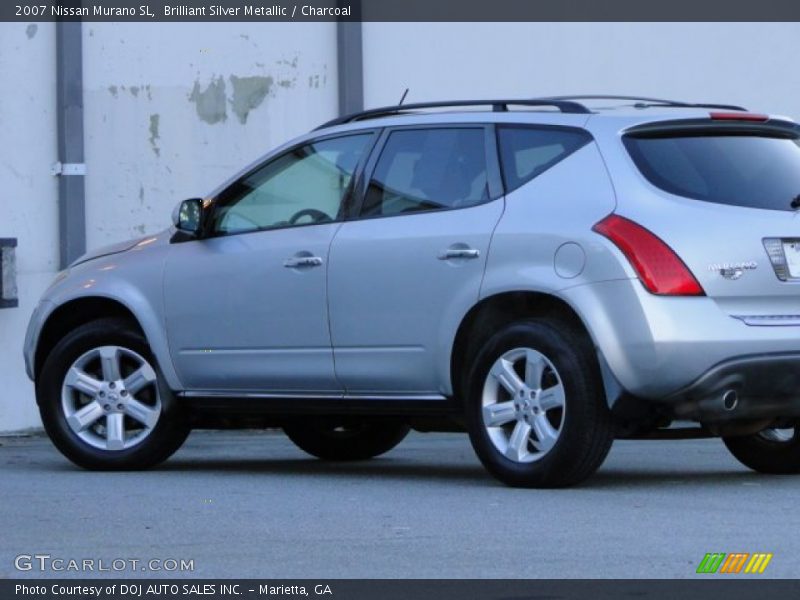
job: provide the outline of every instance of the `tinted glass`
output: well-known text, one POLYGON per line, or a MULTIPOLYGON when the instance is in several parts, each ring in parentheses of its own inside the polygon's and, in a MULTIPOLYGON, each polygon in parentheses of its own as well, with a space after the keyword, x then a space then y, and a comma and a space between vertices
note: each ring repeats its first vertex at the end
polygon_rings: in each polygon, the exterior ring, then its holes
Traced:
POLYGON ((777 210, 792 210, 790 204, 800 193, 800 148, 795 140, 781 138, 747 135, 703 136, 688 137, 626 138, 625 144, 639 169, 651 183, 670 193, 690 198, 728 205, 777 210))
POLYGON ((442 129, 396 131, 391 133, 382 151, 369 184, 362 211, 363 216, 392 215, 423 211, 465 207, 477 204, 489 199, 486 167, 485 134, 482 128, 446 128, 442 129))
POLYGON ((523 126, 500 126, 498 130, 498 142, 506 192, 513 190, 547 170, 593 139, 587 132, 575 129, 521 127, 523 126))
POLYGON ((225 234, 332 221, 338 217, 341 204, 358 163, 364 152, 371 134, 362 134, 314 142, 295 149, 273 160, 239 180, 219 196, 211 230, 217 233, 225 234))

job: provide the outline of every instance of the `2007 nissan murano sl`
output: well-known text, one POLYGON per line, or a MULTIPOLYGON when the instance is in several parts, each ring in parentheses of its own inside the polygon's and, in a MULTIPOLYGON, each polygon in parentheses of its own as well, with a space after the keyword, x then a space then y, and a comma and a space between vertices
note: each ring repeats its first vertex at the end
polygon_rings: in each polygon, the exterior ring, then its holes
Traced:
POLYGON ((757 472, 800 472, 800 219, 800 127, 789 119, 752 113, 738 107, 622 97, 561 97, 533 99, 441 102, 374 109, 335 120, 275 150, 205 198, 185 200, 175 211, 170 231, 88 253, 57 276, 32 315, 23 352, 46 430, 61 453, 90 470, 149 467, 171 456, 194 426, 280 426, 301 449, 322 459, 367 459, 393 449, 409 431, 466 431, 484 467, 500 480, 513 486, 548 487, 576 484, 599 468, 615 438, 667 438, 719 436, 737 459, 757 472))

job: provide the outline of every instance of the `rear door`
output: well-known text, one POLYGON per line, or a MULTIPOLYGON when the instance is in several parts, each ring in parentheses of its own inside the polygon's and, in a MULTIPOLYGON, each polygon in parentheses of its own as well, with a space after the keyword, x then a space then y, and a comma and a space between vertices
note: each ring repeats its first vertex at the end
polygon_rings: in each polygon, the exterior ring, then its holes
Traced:
POLYGON ((356 219, 343 223, 331 246, 328 282, 331 331, 337 377, 349 394, 447 394, 451 333, 464 313, 477 301, 492 232, 502 213, 503 206, 493 134, 489 126, 469 125, 397 128, 385 130, 368 165, 362 188, 363 200, 356 219))

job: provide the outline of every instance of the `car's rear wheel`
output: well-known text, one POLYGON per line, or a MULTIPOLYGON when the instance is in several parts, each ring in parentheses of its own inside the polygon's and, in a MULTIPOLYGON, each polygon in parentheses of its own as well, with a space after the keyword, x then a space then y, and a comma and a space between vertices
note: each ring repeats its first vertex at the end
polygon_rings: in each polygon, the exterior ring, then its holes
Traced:
POLYGON ((122 319, 101 319, 81 326, 64 337, 53 349, 44 364, 37 382, 37 400, 45 429, 57 448, 70 460, 84 468, 102 470, 122 470, 146 468, 165 460, 179 448, 188 434, 189 428, 170 389, 165 384, 145 339, 122 319))
POLYGON ((410 428, 405 423, 392 420, 376 420, 339 417, 315 417, 289 422, 284 426, 284 430, 293 443, 310 455, 326 460, 342 461, 363 460, 378 456, 391 450, 407 436, 410 428))
POLYGON ((737 460, 754 471, 771 474, 795 474, 800 473, 800 434, 797 426, 787 428, 770 428, 753 435, 722 438, 725 445, 737 460))
POLYGON ((508 326, 490 338, 476 357, 470 376, 466 413, 471 442, 480 460, 493 476, 506 484, 522 487, 560 487, 575 484, 589 476, 599 467, 609 451, 613 438, 611 415, 606 403, 598 367, 589 341, 584 334, 567 324, 543 319, 518 322, 508 326))

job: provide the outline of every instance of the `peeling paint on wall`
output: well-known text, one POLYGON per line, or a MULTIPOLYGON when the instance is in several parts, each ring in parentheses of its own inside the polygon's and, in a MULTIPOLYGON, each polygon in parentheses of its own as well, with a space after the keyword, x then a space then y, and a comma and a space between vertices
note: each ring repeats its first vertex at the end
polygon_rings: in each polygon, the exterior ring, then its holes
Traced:
POLYGON ((38 25, 36 24, 29 24, 26 29, 26 35, 28 39, 32 39, 36 34, 38 30, 38 25))
POLYGON ((112 85, 108 87, 108 90, 115 99, 118 95, 118 88, 116 85, 112 85))
MULTIPOLYGON (((149 131, 150 133, 149 141, 156 156, 160 156, 160 150, 156 143, 160 136, 159 131, 159 122, 160 118, 159 114, 151 114, 150 117, 149 131)), ((144 190, 141 190, 142 195, 144 190)))
POLYGON ((233 96, 231 101, 232 109, 239 119, 240 123, 245 124, 250 111, 258 107, 272 90, 274 79, 270 76, 261 76, 239 77, 231 74, 230 79, 233 89, 233 96))
POLYGON ((131 86, 129 89, 130 93, 135 97, 138 97, 139 90, 139 86, 131 86))
MULTIPOLYGON (((212 125, 226 121, 228 114, 228 105, 242 125, 246 124, 250 113, 263 104, 267 97, 274 97, 279 88, 288 90, 297 86, 298 76, 294 70, 298 68, 299 59, 296 55, 291 61, 285 59, 279 60, 274 64, 282 66, 281 73, 259 75, 239 76, 231 74, 228 78, 232 89, 229 96, 227 93, 225 77, 221 75, 213 78, 204 89, 199 80, 195 80, 191 91, 188 97, 189 101, 194 103, 197 114, 201 120, 212 125)), ((309 88, 320 88, 325 86, 327 75, 327 65, 322 65, 323 71, 309 76, 308 81, 309 88)), ((149 99, 150 95, 149 86, 142 86, 139 90, 146 90, 149 99)), ((263 69, 264 63, 254 63, 263 69)), ((131 93, 138 94, 131 87, 131 93)))
MULTIPOLYGON (((193 89, 189 97, 189 101, 195 103, 195 107, 199 118, 209 124, 213 124, 227 120, 227 112, 225 88, 225 82, 223 77, 219 76, 211 81, 205 90, 201 91, 201 87, 199 81, 195 81, 193 89)), ((148 87, 148 97, 149 95, 149 85, 148 87)))

